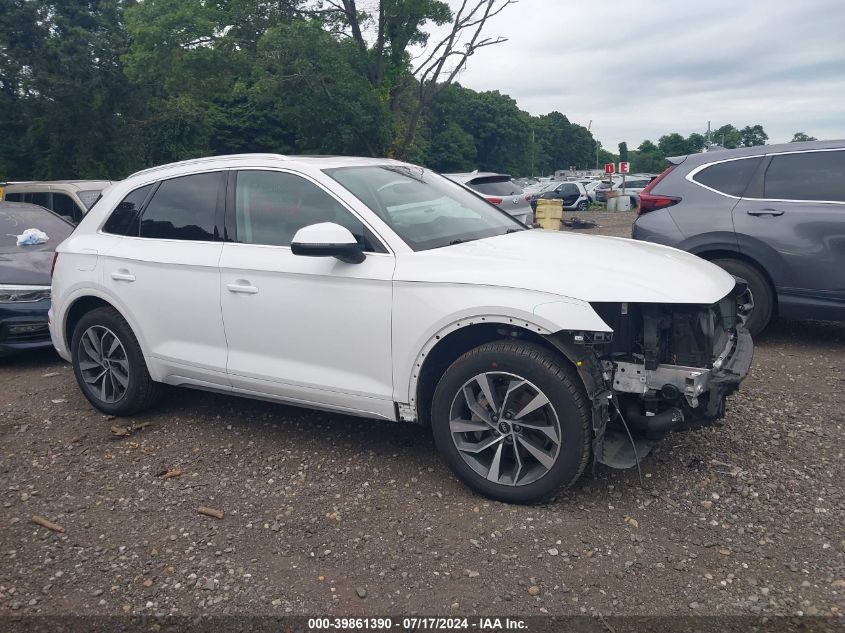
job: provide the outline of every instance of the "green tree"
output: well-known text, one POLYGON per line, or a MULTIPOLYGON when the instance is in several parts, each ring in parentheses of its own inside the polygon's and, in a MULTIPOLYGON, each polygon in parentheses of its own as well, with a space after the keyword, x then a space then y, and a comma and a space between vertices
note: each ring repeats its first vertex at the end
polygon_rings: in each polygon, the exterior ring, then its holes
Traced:
POLYGON ((696 133, 691 133, 688 137, 686 141, 687 153, 699 153, 705 148, 706 140, 702 134, 696 133))
POLYGON ((618 144, 619 156, 619 162, 628 162, 629 157, 628 156, 628 150, 627 143, 623 141, 618 144))
POLYGON ((758 146, 765 145, 769 138, 761 124, 755 124, 757 125, 744 127, 740 132, 742 145, 746 147, 758 146))
POLYGON ((666 165, 665 155, 661 151, 659 147, 649 140, 644 140, 633 154, 632 159, 632 172, 651 173, 658 173, 664 170, 666 165))
POLYGON ((796 132, 793 136, 792 140, 789 142, 799 142, 816 141, 817 139, 802 132, 796 132))
POLYGON ((670 133, 659 138, 658 143, 658 147, 661 153, 665 156, 674 156, 685 155, 689 153, 688 145, 686 139, 678 133, 670 133))
POLYGON ((711 137, 713 143, 725 148, 732 149, 739 147, 742 141, 741 132, 731 124, 726 124, 717 129, 713 132, 711 137))
POLYGON ((87 1, 72 0, 56 3, 28 0, 0 0, 0 120, 4 125, 4 137, 14 134, 16 149, 3 147, 4 174, 10 178, 64 178, 118 176, 129 157, 120 143, 124 137, 128 86, 121 67, 120 55, 128 43, 120 18, 121 3, 116 0, 87 1))

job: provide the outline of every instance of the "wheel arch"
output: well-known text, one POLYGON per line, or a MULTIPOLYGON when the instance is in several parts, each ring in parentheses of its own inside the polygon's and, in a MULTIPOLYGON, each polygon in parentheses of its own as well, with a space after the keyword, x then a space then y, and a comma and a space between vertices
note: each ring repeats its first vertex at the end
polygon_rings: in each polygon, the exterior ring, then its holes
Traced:
POLYGON ((456 321, 438 331, 421 350, 415 360, 409 388, 410 404, 406 406, 400 405, 399 418, 426 424, 430 424, 430 407, 436 385, 443 373, 452 363, 469 350, 491 341, 518 339, 536 344, 556 354, 562 361, 576 370, 587 393, 591 393, 592 389, 585 379, 581 365, 569 351, 569 347, 560 342, 560 331, 554 332, 542 326, 522 318, 494 315, 484 315, 456 321))
POLYGON ((64 336, 66 349, 69 355, 72 354, 71 345, 73 332, 80 319, 89 312, 100 307, 107 307, 116 311, 127 323, 131 329, 141 349, 151 375, 153 374, 152 368, 148 359, 147 347, 139 329, 133 319, 129 318, 126 312, 109 297, 87 288, 69 300, 68 307, 63 313, 62 322, 62 335, 64 336))

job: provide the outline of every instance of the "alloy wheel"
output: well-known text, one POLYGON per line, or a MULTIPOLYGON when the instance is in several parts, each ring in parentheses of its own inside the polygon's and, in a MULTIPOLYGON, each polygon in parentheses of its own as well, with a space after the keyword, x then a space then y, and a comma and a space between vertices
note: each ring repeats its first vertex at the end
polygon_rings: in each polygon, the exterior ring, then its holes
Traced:
POLYGON ((450 410, 450 432, 455 446, 466 464, 481 477, 500 485, 517 486, 529 484, 543 477, 555 464, 561 445, 561 425, 548 397, 533 383, 515 374, 503 372, 488 372, 477 375, 465 383, 454 398, 450 410))
POLYGON ((120 400, 126 393, 129 383, 130 371, 126 351, 119 339, 111 330, 103 326, 97 325, 88 328, 80 338, 78 353, 79 366, 83 379, 93 395, 105 403, 111 404, 120 400))

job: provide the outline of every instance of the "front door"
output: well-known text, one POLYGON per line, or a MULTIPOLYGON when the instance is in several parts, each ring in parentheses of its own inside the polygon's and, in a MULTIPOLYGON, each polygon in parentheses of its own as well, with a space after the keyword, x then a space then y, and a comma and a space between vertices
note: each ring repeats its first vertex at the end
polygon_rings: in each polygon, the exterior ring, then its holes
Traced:
POLYGON ((777 290, 780 314, 788 317, 793 309, 805 316, 812 314, 820 318, 845 318, 845 150, 784 153, 774 155, 765 161, 745 197, 733 209, 733 219, 740 250, 761 263, 771 277, 777 290))
POLYGON ((229 351, 227 368, 234 389, 274 396, 296 403, 328 407, 394 419, 391 350, 392 281, 395 259, 352 212, 316 183, 300 175, 282 171, 244 170, 232 173, 235 196, 230 196, 226 220, 230 238, 235 240, 224 245, 221 260, 221 302, 229 351), (298 228, 321 222, 334 222, 349 228, 363 246, 367 256, 361 264, 345 263, 330 257, 296 256, 291 252, 290 243, 298 228))

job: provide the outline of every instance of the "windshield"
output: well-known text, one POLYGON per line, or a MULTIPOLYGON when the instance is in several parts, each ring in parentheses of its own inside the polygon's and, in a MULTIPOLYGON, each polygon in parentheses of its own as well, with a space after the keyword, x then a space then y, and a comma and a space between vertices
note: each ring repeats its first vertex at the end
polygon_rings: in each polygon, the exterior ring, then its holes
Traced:
POLYGON ((79 198, 84 204, 87 210, 90 210, 99 197, 102 190, 98 189, 88 190, 79 191, 77 194, 79 198))
POLYGON ((387 224, 416 252, 527 229, 523 225, 504 212, 446 178, 424 168, 399 165, 383 165, 379 166, 347 167, 325 169, 326 173, 351 192, 387 224))

